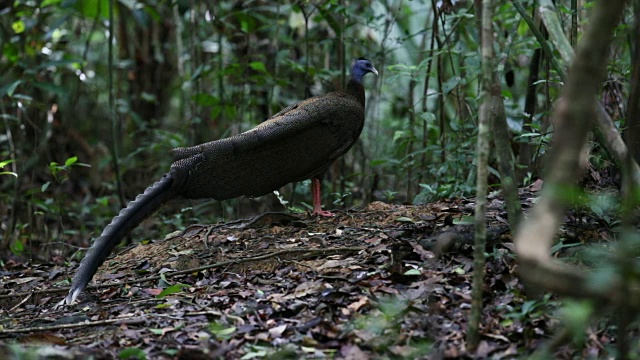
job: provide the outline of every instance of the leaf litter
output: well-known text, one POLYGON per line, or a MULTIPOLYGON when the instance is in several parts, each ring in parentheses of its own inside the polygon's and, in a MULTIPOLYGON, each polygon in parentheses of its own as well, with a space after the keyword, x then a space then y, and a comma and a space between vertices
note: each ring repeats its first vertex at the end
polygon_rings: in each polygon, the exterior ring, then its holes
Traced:
MULTIPOLYGON (((0 347, 7 349, 14 341, 45 356, 50 353, 69 358, 164 358, 168 359, 207 358, 243 359, 264 358, 331 358, 354 359, 402 358, 508 358, 532 351, 554 334, 558 324, 553 312, 557 304, 549 297, 538 301, 527 298, 516 273, 517 266, 503 211, 489 206, 490 236, 486 273, 486 283, 480 346, 473 354, 466 349, 465 338, 470 307, 472 264, 472 226, 463 223, 473 212, 474 203, 468 200, 448 200, 424 205, 391 205, 375 201, 366 208, 341 211, 331 219, 303 218, 274 214, 257 219, 205 226, 195 226, 161 240, 130 248, 107 260, 93 280, 101 286, 88 288, 74 306, 55 308, 75 268, 58 265, 34 265, 6 262, 1 274, 2 292, 0 296, 0 347)), ((589 342, 596 345, 610 340, 601 333, 592 333, 589 342)), ((530 194, 523 203, 535 201, 530 194)), ((564 348, 565 354, 577 354, 564 348)))

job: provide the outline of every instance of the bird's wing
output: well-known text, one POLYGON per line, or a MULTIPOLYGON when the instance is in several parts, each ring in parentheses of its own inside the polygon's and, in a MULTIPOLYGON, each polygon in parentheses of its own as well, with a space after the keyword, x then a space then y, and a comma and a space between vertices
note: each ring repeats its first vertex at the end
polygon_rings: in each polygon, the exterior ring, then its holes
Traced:
POLYGON ((364 119, 364 110, 354 98, 348 96, 332 95, 307 99, 282 111, 263 123, 248 131, 231 137, 188 148, 179 148, 174 151, 175 162, 173 167, 180 168, 182 162, 189 162, 189 157, 200 154, 206 159, 190 171, 183 195, 190 198, 205 198, 224 199, 244 196, 259 196, 270 192, 290 182, 303 180, 322 172, 337 158, 349 149, 358 138, 364 119))

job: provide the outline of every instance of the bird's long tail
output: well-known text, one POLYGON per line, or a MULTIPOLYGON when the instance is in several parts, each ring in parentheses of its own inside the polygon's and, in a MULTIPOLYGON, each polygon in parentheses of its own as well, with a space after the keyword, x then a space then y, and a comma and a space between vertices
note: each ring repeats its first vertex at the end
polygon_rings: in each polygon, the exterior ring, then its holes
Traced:
POLYGON ((116 216, 95 241, 93 245, 88 251, 78 268, 76 273, 73 278, 72 285, 69 293, 65 300, 67 304, 71 304, 90 282, 97 270, 103 263, 118 243, 134 228, 145 219, 150 216, 166 202, 176 196, 177 193, 173 185, 174 181, 171 173, 165 175, 158 181, 148 188, 126 207, 116 216))

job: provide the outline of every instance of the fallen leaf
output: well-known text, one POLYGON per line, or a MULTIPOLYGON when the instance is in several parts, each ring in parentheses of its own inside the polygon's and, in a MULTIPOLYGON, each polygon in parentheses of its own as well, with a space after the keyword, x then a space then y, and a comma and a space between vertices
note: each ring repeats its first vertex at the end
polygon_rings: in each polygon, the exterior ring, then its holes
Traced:
POLYGON ((286 331, 288 325, 284 324, 270 329, 269 328, 269 333, 272 339, 273 338, 277 338, 281 337, 284 332, 286 331))

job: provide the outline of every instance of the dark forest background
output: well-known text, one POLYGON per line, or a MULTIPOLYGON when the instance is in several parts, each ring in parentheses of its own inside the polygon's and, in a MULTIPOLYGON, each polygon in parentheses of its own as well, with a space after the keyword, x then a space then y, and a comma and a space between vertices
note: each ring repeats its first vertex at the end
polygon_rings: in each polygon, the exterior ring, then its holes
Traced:
MULTIPOLYGON (((482 336, 502 337, 489 332, 483 306, 509 310, 506 318, 492 323, 526 338, 529 331, 538 331, 538 317, 548 316, 559 330, 548 346, 589 340, 591 349, 617 348, 606 352, 637 359, 637 319, 640 285, 638 214, 640 180, 638 122, 640 115, 640 2, 564 0, 509 1, 395 0, 252 1, 19 0, 0 3, 0 259, 0 276, 23 276, 22 270, 43 262, 68 268, 120 209, 170 168, 169 149, 210 141, 246 131, 292 103, 344 87, 354 58, 368 57, 380 73, 364 78, 367 97, 365 129, 355 146, 329 168, 322 186, 326 209, 362 208, 375 201, 399 204, 423 204, 445 199, 464 199, 466 225, 465 237, 474 239, 473 255, 437 258, 437 262, 466 264, 459 274, 472 272, 463 306, 453 308, 447 299, 443 309, 466 312, 464 351, 476 349, 482 336), (488 295, 506 293, 509 304, 487 301, 488 295), (545 292, 545 296, 523 291, 525 286, 545 292), (507 237, 495 244, 496 227, 507 237)), ((159 239, 194 224, 210 224, 277 210, 301 214, 311 209, 308 181, 285 186, 273 195, 224 201, 176 201, 136 229, 128 241, 159 239)), ((442 205, 435 219, 398 217, 395 221, 438 230, 452 224, 442 205)), ((421 256, 412 265, 439 267, 429 256, 439 257, 410 241, 412 250, 421 256)), ((51 289, 57 291, 69 281, 60 277, 51 289)), ((417 211, 427 207, 396 206, 417 211)), ((423 275, 415 269, 402 276, 423 275)), ((451 285, 449 275, 438 279, 451 285)), ((61 274, 54 268, 49 280, 61 274)))

